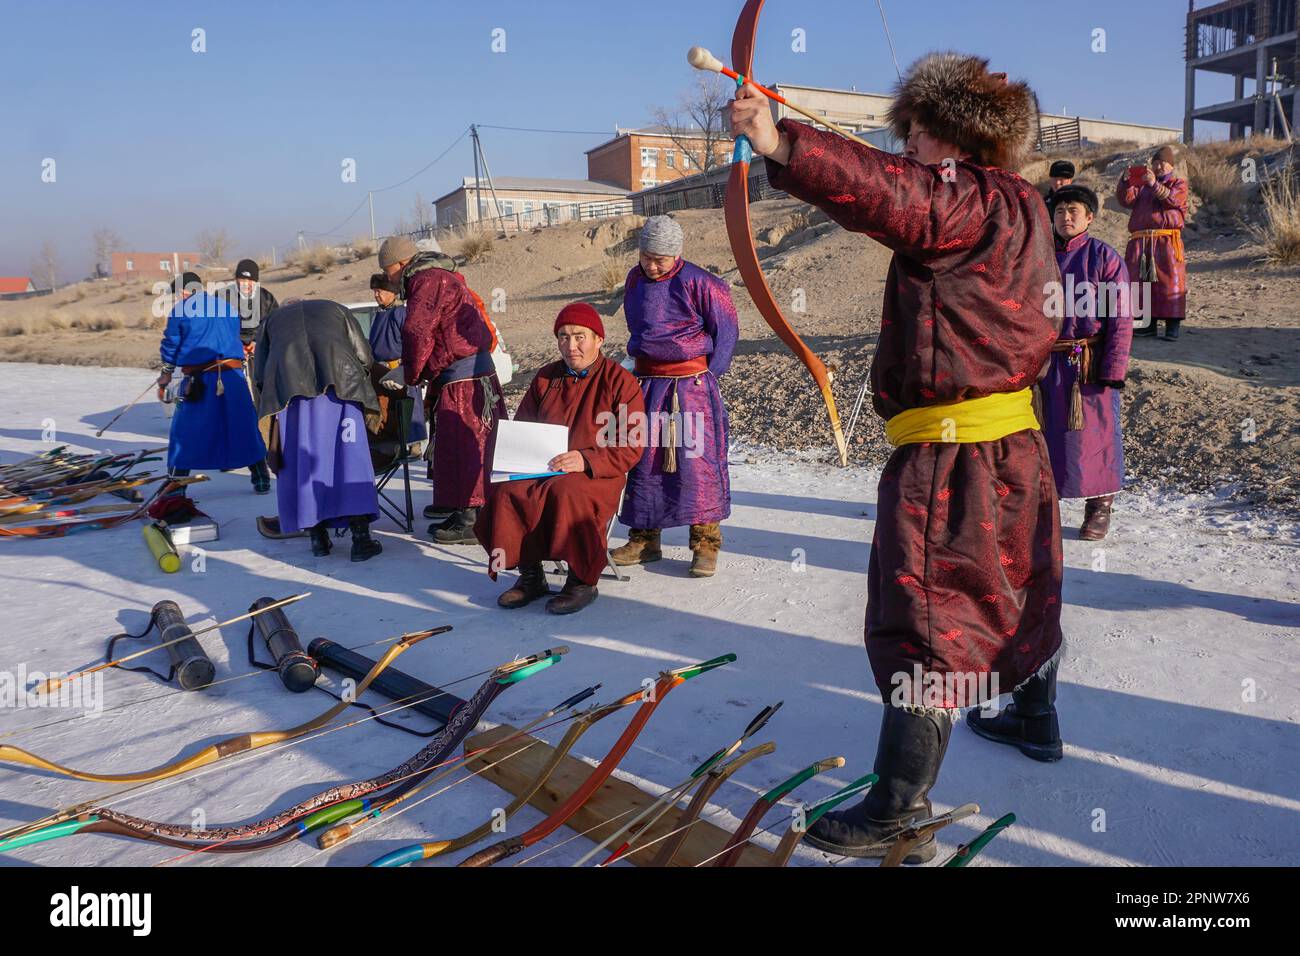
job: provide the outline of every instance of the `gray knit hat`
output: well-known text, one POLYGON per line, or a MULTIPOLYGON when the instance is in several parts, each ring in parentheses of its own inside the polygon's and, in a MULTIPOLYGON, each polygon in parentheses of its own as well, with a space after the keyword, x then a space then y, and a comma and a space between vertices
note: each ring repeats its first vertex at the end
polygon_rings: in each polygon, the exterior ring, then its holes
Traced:
POLYGON ((387 239, 381 244, 378 255, 378 264, 381 269, 386 269, 390 265, 408 260, 415 257, 419 251, 412 240, 404 236, 395 236, 387 239))
POLYGON ((683 250, 684 238, 681 226, 673 219, 666 215, 657 215, 648 218, 640 234, 639 246, 642 252, 655 256, 680 256, 683 250))

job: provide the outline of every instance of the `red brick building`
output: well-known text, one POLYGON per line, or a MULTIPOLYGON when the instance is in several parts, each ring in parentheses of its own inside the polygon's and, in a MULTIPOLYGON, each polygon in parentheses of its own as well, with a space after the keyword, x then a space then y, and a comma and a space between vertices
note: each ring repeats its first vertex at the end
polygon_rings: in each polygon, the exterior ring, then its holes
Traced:
POLYGON ((188 270, 196 269, 200 262, 200 253, 191 251, 187 252, 169 251, 167 252, 115 252, 111 254, 110 272, 113 278, 124 279, 168 280, 188 270))
MULTIPOLYGON (((701 172, 707 143, 704 137, 690 137, 679 134, 675 138, 655 128, 641 129, 620 129, 614 138, 587 151, 588 179, 612 184, 634 192, 701 172)), ((731 139, 716 139, 712 145, 715 162, 721 164, 729 163, 732 146, 731 139)))

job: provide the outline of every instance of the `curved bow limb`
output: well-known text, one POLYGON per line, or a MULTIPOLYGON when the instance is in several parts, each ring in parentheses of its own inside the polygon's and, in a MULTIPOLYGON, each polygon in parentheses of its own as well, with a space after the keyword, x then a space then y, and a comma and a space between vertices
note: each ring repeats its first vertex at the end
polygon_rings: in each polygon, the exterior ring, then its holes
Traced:
MULTIPOLYGON (((738 271, 753 302, 769 326, 806 367, 817 384, 827 411, 842 466, 847 465, 847 446, 832 391, 832 375, 821 360, 801 338, 783 314, 764 276, 753 239, 749 208, 748 177, 752 148, 747 138, 741 135, 736 141, 725 199, 725 221, 730 244, 738 271)), ((733 71, 743 79, 749 75, 752 65, 758 19, 764 0, 747 0, 736 26, 732 43, 733 71)))
POLYGON ((103 833, 163 844, 195 852, 239 853, 272 848, 292 841, 308 830, 302 820, 324 809, 352 799, 385 791, 391 794, 413 786, 439 766, 476 725, 490 704, 508 687, 560 661, 567 648, 556 648, 497 667, 472 697, 452 717, 451 721, 418 753, 385 773, 360 781, 334 786, 292 807, 252 823, 200 829, 145 819, 102 807, 83 807, 75 818, 80 828, 64 828, 65 819, 0 842, 0 853, 24 845, 75 833, 103 833))
POLYGON ((643 702, 621 735, 598 765, 580 786, 554 811, 544 820, 521 835, 503 840, 467 858, 457 865, 463 867, 481 867, 490 866, 540 841, 560 827, 601 787, 621 761, 664 697, 677 686, 701 674, 735 661, 736 654, 727 654, 701 663, 661 673, 647 697, 642 695, 643 702))
MULTIPOLYGON (((148 783, 170 778, 226 758, 297 738, 322 728, 351 706, 350 701, 340 701, 316 717, 299 725, 283 730, 260 731, 232 736, 204 748, 194 754, 151 769, 129 773, 97 773, 72 769, 14 746, 0 745, 0 762, 17 764, 45 770, 76 779, 104 783, 148 783)), ((426 638, 452 630, 449 625, 402 636, 376 663, 357 686, 353 700, 358 697, 404 652, 426 638)))

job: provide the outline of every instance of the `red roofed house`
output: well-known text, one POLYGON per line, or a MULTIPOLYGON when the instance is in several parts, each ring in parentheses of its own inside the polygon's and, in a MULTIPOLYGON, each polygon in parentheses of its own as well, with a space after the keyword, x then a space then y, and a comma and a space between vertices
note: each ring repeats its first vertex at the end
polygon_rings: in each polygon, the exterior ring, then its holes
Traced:
POLYGON ((197 267, 201 258, 198 252, 115 252, 111 254, 110 271, 113 278, 127 279, 168 280, 186 271, 197 267))
POLYGON ((0 294, 27 293, 37 291, 29 277, 0 277, 0 294))

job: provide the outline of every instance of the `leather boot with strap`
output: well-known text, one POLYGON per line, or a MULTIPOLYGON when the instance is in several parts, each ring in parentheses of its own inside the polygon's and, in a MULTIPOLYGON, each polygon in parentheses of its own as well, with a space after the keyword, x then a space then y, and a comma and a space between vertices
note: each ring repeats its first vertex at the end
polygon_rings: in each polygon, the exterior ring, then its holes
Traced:
POLYGON ((537 599, 551 593, 542 564, 520 566, 519 577, 513 586, 498 597, 498 605, 503 608, 512 609, 523 607, 537 599))
POLYGON ((689 572, 694 577, 710 577, 716 572, 717 559, 722 543, 722 536, 719 523, 715 522, 709 524, 691 525, 689 540, 693 557, 689 572))
POLYGON ((581 610, 591 604, 599 594, 596 586, 583 583, 570 571, 567 577, 566 582, 561 592, 547 602, 546 608, 548 612, 555 614, 570 614, 581 610))
POLYGON ((1023 754, 1041 762, 1055 762, 1063 758, 1063 747, 1055 705, 1058 666, 1053 666, 1031 678, 1012 694, 1014 701, 995 716, 985 717, 978 707, 967 712, 966 721, 972 731, 988 740, 1017 747, 1023 754))
MULTIPOLYGON (((951 734, 952 718, 932 713, 919 714, 897 707, 885 706, 874 768, 879 779, 861 803, 849 810, 827 812, 805 834, 804 841, 817 848, 841 855, 862 858, 884 858, 906 824, 933 815, 928 793, 936 781, 951 734)), ((911 849, 902 862, 909 864, 927 862, 935 857, 934 837, 930 836, 911 849)))
POLYGON ((629 542, 609 552, 614 565, 623 566, 649 563, 662 558, 660 529, 638 529, 634 528, 629 531, 629 542))
POLYGON ((1111 519, 1114 495, 1087 499, 1085 506, 1085 512, 1079 535, 1081 540, 1090 541, 1096 541, 1104 539, 1108 532, 1111 519))
POLYGON ((382 552, 382 545, 371 537, 369 529, 369 519, 363 516, 349 518, 349 524, 352 537, 351 561, 356 562, 366 561, 382 552))

